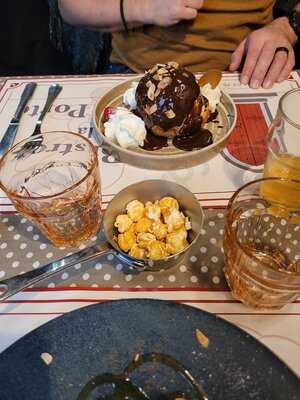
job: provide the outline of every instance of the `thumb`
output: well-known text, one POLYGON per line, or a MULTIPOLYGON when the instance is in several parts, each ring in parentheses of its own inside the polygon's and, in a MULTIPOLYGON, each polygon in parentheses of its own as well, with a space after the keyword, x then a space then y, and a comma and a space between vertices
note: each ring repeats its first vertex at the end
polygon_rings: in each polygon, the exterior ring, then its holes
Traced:
POLYGON ((239 67, 241 64, 244 54, 245 50, 245 46, 246 40, 244 39, 238 46, 231 56, 231 62, 229 68, 230 71, 236 71, 239 67))

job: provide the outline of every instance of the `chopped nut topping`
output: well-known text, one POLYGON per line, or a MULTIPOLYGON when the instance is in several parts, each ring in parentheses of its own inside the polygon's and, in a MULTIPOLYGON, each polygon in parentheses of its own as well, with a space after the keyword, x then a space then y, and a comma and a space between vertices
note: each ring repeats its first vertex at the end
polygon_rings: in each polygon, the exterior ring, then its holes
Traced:
POLYGON ((167 118, 172 119, 176 116, 173 110, 169 109, 171 110, 166 111, 165 114, 167 117, 167 118))
POLYGON ((152 84, 151 80, 148 80, 145 85, 148 89, 152 84))
POLYGON ((196 337, 200 345, 205 348, 208 348, 209 344, 209 338, 202 332, 198 329, 196 329, 196 337))
POLYGON ((164 89, 169 85, 172 83, 172 78, 170 77, 165 77, 159 82, 157 87, 162 90, 163 89, 164 89))
POLYGON ((154 95, 156 88, 154 84, 152 83, 150 87, 148 89, 147 94, 148 98, 152 101, 154 100, 154 95))
POLYGON ((153 104, 150 108, 149 111, 149 115, 150 115, 157 111, 157 104, 153 104))
POLYGON ((162 67, 163 68, 160 68, 157 72, 157 74, 163 75, 164 74, 168 74, 168 70, 162 67))
POLYGON ((175 68, 176 70, 179 66, 179 64, 178 63, 174 61, 170 61, 169 63, 168 61, 168 65, 175 68))
POLYGON ((153 77, 154 80, 158 81, 162 80, 163 76, 157 73, 157 75, 156 73, 153 77))

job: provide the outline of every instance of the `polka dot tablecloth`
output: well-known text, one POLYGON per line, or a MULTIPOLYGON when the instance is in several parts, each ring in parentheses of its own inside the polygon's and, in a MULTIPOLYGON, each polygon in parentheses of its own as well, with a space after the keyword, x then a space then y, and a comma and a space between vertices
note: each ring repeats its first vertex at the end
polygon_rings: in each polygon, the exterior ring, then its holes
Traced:
MULTIPOLYGON (((167 270, 158 272, 143 272, 136 274, 128 274, 124 267, 117 258, 112 255, 101 257, 93 262, 78 264, 41 282, 38 286, 51 288, 62 286, 106 287, 139 288, 187 287, 226 288, 226 284, 223 272, 223 252, 222 245, 224 230, 224 210, 205 210, 205 220, 200 240, 190 251, 181 263, 167 270)), ((26 219, 18 215, 0 216, 0 280, 25 272, 61 258, 70 253, 70 249, 56 248, 26 219)), ((78 251, 102 238, 100 232, 99 237, 93 237, 91 241, 72 251, 78 251)))

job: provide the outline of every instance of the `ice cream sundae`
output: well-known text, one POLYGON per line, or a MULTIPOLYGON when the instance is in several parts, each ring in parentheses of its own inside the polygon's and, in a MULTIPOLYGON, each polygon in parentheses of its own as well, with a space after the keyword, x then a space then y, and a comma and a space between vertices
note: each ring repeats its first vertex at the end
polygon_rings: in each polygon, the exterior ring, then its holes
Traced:
POLYGON ((194 75, 174 62, 170 62, 166 64, 157 64, 142 77, 139 82, 135 82, 125 92, 123 96, 123 107, 117 107, 108 117, 104 115, 104 121, 105 135, 111 139, 116 141, 123 147, 138 146, 146 150, 156 150, 171 145, 186 151, 193 150, 205 147, 213 143, 212 133, 204 125, 215 118, 217 113, 216 108, 220 101, 221 93, 218 85, 222 74, 214 73, 197 81, 194 75))

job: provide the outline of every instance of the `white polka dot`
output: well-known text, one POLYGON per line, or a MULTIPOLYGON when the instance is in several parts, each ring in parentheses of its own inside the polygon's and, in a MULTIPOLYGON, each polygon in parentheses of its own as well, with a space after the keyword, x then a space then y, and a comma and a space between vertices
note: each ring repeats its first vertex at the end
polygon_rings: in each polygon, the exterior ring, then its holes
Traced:
POLYGON ((84 280, 88 280, 90 278, 90 274, 89 273, 85 273, 82 275, 82 279, 84 280))
POLYGON ((287 248, 285 249, 286 253, 290 253, 291 251, 291 249, 289 248, 287 248))
POLYGON ((7 247, 7 243, 5 242, 3 242, 0 246, 1 249, 5 249, 7 247))
POLYGON ((36 240, 34 241, 39 240, 40 236, 38 234, 34 234, 36 235, 33 235, 33 240, 36 240))
POLYGON ((76 283, 72 283, 71 282, 70 287, 77 287, 77 284, 76 283))
POLYGON ((61 277, 62 280, 65 280, 69 278, 69 274, 66 272, 62 274, 61 277))
POLYGON ((27 243, 21 243, 19 247, 21 248, 19 249, 25 249, 27 247, 27 243))
POLYGON ((9 225, 7 229, 9 230, 7 231, 12 231, 16 228, 15 227, 11 225, 10 226, 9 225))
POLYGON ((33 257, 33 253, 32 252, 29 252, 26 254, 26 258, 32 258, 33 257))
POLYGON ((123 266, 122 264, 121 264, 117 264, 116 266, 116 270, 120 272, 121 270, 122 272, 123 266))
POLYGON ((12 258, 14 254, 13 252, 9 252, 6 254, 6 258, 12 258))
POLYGON ((201 268, 201 272, 206 273, 208 272, 208 267, 206 266, 202 266, 201 268))
POLYGON ((292 244, 293 242, 293 245, 297 245, 298 244, 298 240, 293 240, 292 244))
POLYGON ((47 245, 44 243, 43 242, 40 246, 40 249, 43 250, 47 248, 47 245))
POLYGON ((120 285, 116 284, 112 286, 114 287, 112 288, 120 288, 120 285))
POLYGON ((263 218, 264 222, 269 222, 270 218, 271 217, 266 216, 263 218))
POLYGON ((5 275, 5 271, 0 271, 0 279, 4 277, 5 275))
POLYGON ((40 266, 40 262, 39 261, 35 261, 32 265, 33 268, 35 269, 39 267, 40 266))
POLYGON ((219 258, 215 256, 213 256, 212 258, 211 256, 211 260, 213 263, 217 263, 219 260, 219 258))
POLYGON ((276 234, 279 235, 283 232, 278 228, 276 230, 276 234))
POLYGON ((20 264, 20 262, 19 261, 15 261, 12 263, 12 267, 15 268, 17 268, 20 264))
POLYGON ((132 280, 132 275, 130 274, 126 275, 125 276, 125 280, 128 282, 132 280))
POLYGON ((21 221, 22 225, 23 224, 27 222, 27 219, 26 218, 22 218, 21 221))
POLYGON ((179 268, 182 273, 183 271, 183 273, 187 271, 187 267, 185 265, 181 265, 179 268))
POLYGON ((214 238, 210 238, 209 242, 210 240, 210 243, 215 244, 217 243, 217 240, 214 238))
POLYGON ((209 221, 209 225, 210 227, 214 227, 215 226, 215 222, 213 221, 209 221))
POLYGON ((54 288, 55 287, 55 283, 52 282, 48 284, 48 288, 54 288))
POLYGON ((285 219, 281 219, 281 225, 284 226, 288 223, 287 222, 285 219))
POLYGON ((77 263, 79 264, 74 265, 74 269, 79 270, 81 267, 81 263, 77 263))
POLYGON ((15 239, 13 240, 19 240, 20 238, 20 234, 15 234, 13 238, 15 239))
POLYGON ((91 287, 98 288, 99 286, 99 285, 94 283, 94 284, 91 285, 91 287))
POLYGON ((112 254, 110 254, 107 256, 107 260, 110 261, 114 259, 114 255, 112 254))
POLYGON ((190 281, 193 283, 197 283, 198 281, 198 280, 197 276, 193 276, 195 275, 191 276, 190 281))
POLYGON ((217 214, 218 218, 222 219, 224 216, 224 214, 223 213, 219 213, 217 214))
POLYGON ((201 234, 204 235, 206 234, 206 230, 202 228, 200 231, 201 234))
POLYGON ((148 275, 146 279, 147 279, 148 282, 152 282, 154 279, 153 275, 148 275))
POLYGON ((215 284, 219 284, 220 282, 220 278, 218 276, 214 276, 212 279, 213 283, 215 284))
POLYGON ((2 219, 3 224, 4 223, 7 223, 8 222, 8 218, 6 217, 2 219))
POLYGON ((86 248, 86 245, 84 244, 80 244, 79 249, 80 250, 82 250, 86 248))
POLYGON ((135 288, 139 289, 143 287, 141 285, 137 285, 136 284, 135 288))
POLYGON ((195 256, 191 256, 190 259, 190 261, 194 263, 195 262, 197 261, 197 257, 195 256))
POLYGON ((174 275, 170 275, 168 278, 169 282, 175 282, 176 281, 176 277, 174 275))
POLYGON ((33 226, 28 226, 26 230, 29 232, 33 231, 33 226))
POLYGON ((300 231, 300 226, 296 226, 294 229, 294 230, 296 233, 299 229, 300 231))
POLYGON ((288 232, 285 236, 286 239, 291 239, 292 235, 289 233, 288 232))
POLYGON ((200 248, 200 252, 202 253, 206 253, 207 252, 207 248, 203 246, 200 248))
POLYGON ((51 252, 50 252, 46 254, 46 258, 52 258, 53 257, 53 253, 51 252))
POLYGON ((272 223, 274 222, 270 223, 270 227, 273 228, 274 227, 274 223, 272 223))
POLYGON ((105 274, 103 278, 104 278, 105 281, 109 281, 111 279, 111 275, 107 273, 108 274, 105 274))
POLYGON ((219 233, 222 237, 224 234, 224 229, 220 229, 219 232, 219 233))
POLYGON ((270 241, 272 243, 276 243, 276 239, 275 238, 271 238, 270 241))
POLYGON ((97 270, 101 270, 102 268, 102 264, 100 263, 96 263, 95 268, 97 270))

